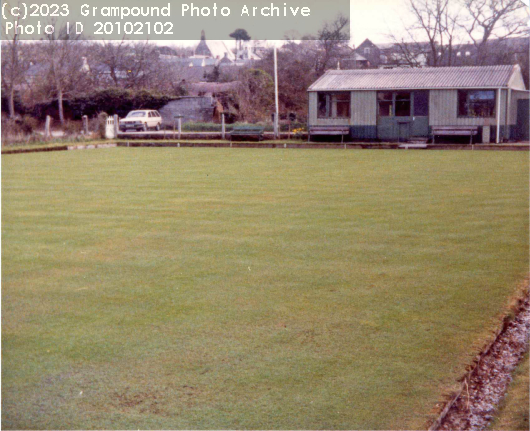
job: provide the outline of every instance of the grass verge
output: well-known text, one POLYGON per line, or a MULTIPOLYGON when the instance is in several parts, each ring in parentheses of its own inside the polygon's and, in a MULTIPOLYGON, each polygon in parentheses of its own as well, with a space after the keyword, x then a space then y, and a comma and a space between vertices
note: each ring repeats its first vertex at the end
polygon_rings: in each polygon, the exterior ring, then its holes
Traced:
POLYGON ((527 353, 512 375, 513 379, 508 389, 506 396, 496 412, 495 418, 489 429, 503 431, 529 430, 529 409, 530 401, 529 392, 530 380, 529 375, 530 371, 529 366, 529 354, 527 353))

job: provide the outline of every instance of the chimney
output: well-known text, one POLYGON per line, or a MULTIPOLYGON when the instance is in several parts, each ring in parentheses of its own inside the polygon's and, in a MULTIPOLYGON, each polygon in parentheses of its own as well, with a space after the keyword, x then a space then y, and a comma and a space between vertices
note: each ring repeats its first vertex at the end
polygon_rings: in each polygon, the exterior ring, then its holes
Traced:
POLYGON ((83 55, 82 60, 83 64, 81 69, 84 71, 89 71, 90 69, 86 56, 85 58, 83 55))
POLYGON ((205 37, 205 31, 203 30, 201 30, 201 40, 206 40, 205 37))

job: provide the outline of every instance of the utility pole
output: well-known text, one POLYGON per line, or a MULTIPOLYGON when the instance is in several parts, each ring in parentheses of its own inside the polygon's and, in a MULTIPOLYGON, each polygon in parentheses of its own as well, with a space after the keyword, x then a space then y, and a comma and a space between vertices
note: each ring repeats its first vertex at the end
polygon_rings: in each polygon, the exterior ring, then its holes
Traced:
POLYGON ((275 89, 275 105, 274 128, 274 134, 275 139, 279 139, 279 110, 278 87, 278 82, 277 59, 277 48, 275 44, 274 49, 274 67, 275 89))

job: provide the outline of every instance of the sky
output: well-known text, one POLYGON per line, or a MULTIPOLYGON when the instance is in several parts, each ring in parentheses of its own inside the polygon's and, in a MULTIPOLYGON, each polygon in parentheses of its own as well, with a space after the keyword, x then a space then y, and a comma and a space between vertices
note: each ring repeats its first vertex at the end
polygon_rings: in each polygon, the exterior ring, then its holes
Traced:
MULTIPOLYGON (((383 43, 393 41, 389 36, 392 33, 399 37, 402 33, 406 23, 410 23, 410 13, 408 7, 409 0, 350 0, 351 35, 353 44, 357 46, 367 38, 376 43, 383 43)), ((529 20, 529 8, 520 10, 521 16, 526 16, 529 20)), ((459 7, 459 0, 451 0, 450 6, 454 7, 459 7)), ((460 37, 469 41, 469 37, 461 34, 460 37)), ((521 0, 524 4, 529 5, 529 0, 521 0)))
MULTIPOLYGON (((400 16, 406 16, 405 4, 405 0, 350 0, 351 44, 358 45, 367 38, 376 43, 389 42, 388 34, 393 30, 402 28, 400 16)), ((175 41, 174 44, 184 46, 191 46, 197 43, 196 41, 175 41)), ((198 33, 197 41, 201 35, 198 33)), ((160 44, 166 44, 162 40, 160 44)))
MULTIPOLYGON (((358 45, 367 38, 375 42, 389 42, 387 35, 393 29, 398 29, 402 27, 400 16, 406 16, 405 4, 405 0, 350 0, 351 44, 358 45)), ((197 43, 196 41, 175 41, 174 44, 184 46, 191 46, 197 43)), ((199 39, 200 33, 196 38, 199 39)))
MULTIPOLYGON (((409 0, 350 0, 351 39, 350 46, 358 46, 367 38, 376 43, 383 43, 393 41, 389 36, 392 33, 398 36, 403 34, 404 22, 410 21, 410 15, 407 5, 409 0)), ((197 43, 196 41, 175 41, 174 44, 185 46, 191 46, 197 43)), ((530 0, 521 0, 528 5, 530 0)), ((201 37, 198 33, 197 40, 201 37)), ((527 11, 522 13, 529 15, 527 11)), ((248 33, 252 34, 250 28, 248 33)), ((454 0, 455 4, 458 0, 454 0)))
POLYGON ((352 42, 356 46, 368 38, 375 43, 379 43, 390 42, 388 34, 394 31, 400 32, 403 27, 402 21, 407 15, 406 3, 405 0, 350 0, 350 7, 351 33, 352 42))

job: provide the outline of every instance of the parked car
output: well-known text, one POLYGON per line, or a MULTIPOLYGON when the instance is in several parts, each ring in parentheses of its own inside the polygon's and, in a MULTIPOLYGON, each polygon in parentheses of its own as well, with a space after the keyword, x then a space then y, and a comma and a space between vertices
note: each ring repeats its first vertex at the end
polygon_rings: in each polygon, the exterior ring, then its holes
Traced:
POLYGON ((128 113, 126 117, 119 122, 119 127, 122 132, 133 129, 137 131, 146 131, 150 129, 160 130, 162 122, 162 118, 159 112, 155 110, 136 110, 128 113))

